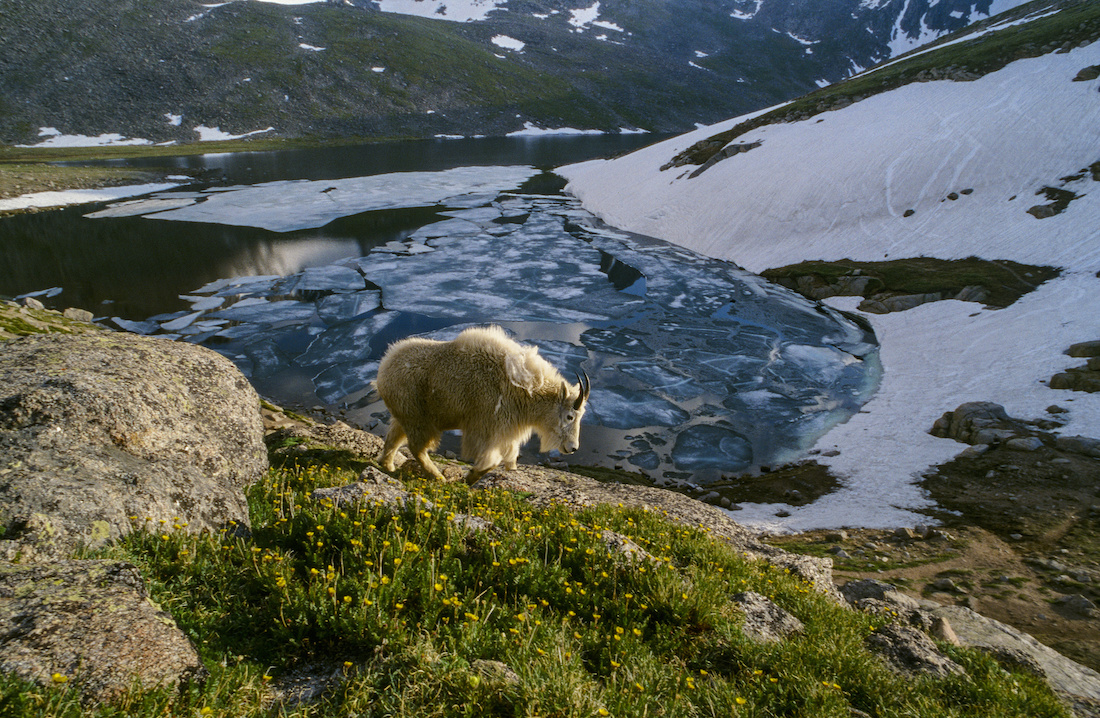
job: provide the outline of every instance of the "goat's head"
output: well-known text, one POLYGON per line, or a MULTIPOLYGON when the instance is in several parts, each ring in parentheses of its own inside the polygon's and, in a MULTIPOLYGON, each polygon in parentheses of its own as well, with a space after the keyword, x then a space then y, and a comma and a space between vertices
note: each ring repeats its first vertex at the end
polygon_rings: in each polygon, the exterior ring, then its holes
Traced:
POLYGON ((578 450, 581 420, 585 411, 590 389, 590 380, 582 370, 583 377, 579 375, 577 386, 572 386, 565 382, 562 383, 557 404, 556 425, 550 437, 540 435, 542 445, 541 450, 545 452, 554 449, 566 454, 571 454, 578 450))

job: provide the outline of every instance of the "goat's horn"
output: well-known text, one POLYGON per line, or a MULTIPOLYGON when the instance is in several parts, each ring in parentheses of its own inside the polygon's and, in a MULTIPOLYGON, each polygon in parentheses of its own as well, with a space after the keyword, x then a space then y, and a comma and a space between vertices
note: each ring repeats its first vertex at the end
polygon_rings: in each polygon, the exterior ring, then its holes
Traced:
POLYGON ((582 405, 588 398, 590 390, 590 380, 587 374, 582 369, 581 374, 584 376, 577 375, 578 384, 580 389, 579 395, 574 404, 574 409, 579 410, 582 405))

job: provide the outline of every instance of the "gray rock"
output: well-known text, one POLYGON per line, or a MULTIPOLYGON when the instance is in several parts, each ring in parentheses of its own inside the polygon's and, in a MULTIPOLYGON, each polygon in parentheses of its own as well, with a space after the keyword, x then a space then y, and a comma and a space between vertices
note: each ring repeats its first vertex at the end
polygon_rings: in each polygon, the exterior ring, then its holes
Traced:
POLYGON ((604 529, 600 534, 610 553, 622 556, 631 561, 642 560, 654 563, 659 563, 658 559, 629 538, 619 533, 604 529))
POLYGON ((841 594, 847 602, 854 604, 857 600, 868 598, 883 600, 888 593, 897 593, 897 587, 888 583, 874 579, 860 579, 847 582, 840 590, 841 594))
POLYGON ((346 681, 347 671, 342 661, 308 662, 296 666, 291 670, 276 677, 267 687, 271 701, 286 709, 293 709, 305 704, 313 703, 321 699, 324 695, 334 693, 346 681))
POLYGON ((868 313, 881 314, 886 314, 890 311, 885 304, 877 300, 871 299, 865 299, 864 301, 860 302, 857 308, 861 311, 868 313))
POLYGON ((744 613, 744 623, 741 629, 747 637, 757 642, 770 643, 777 642, 804 630, 804 625, 792 615, 761 594, 753 592, 745 592, 734 595, 732 599, 744 613))
POLYGON ((949 620, 962 645, 986 650, 996 656, 1008 651, 1027 656, 1028 663, 1039 666, 1034 672, 1045 676, 1054 691, 1069 701, 1100 701, 1100 673, 1079 664, 1040 643, 1031 636, 1000 622, 982 616, 967 608, 959 606, 942 606, 928 601, 921 605, 934 616, 949 620))
POLYGON ((932 293, 896 296, 881 300, 883 305, 891 312, 905 311, 921 305, 927 303, 943 300, 942 293, 932 293))
POLYGON ((990 444, 976 444, 968 447, 958 454, 956 458, 974 458, 980 456, 988 451, 990 448, 990 444))
POLYGON ((519 685, 520 681, 518 674, 509 666, 501 661, 484 659, 478 659, 471 662, 470 667, 472 673, 498 687, 519 685))
POLYGON ((881 281, 868 276, 843 276, 838 278, 834 286, 838 289, 837 293, 847 296, 865 296, 873 285, 877 285, 881 286, 881 281))
POLYGON ((1036 435, 1037 431, 1033 424, 1009 417, 1002 406, 989 402, 970 402, 961 405, 953 411, 945 413, 935 421, 930 431, 934 436, 953 439, 979 448, 964 452, 959 456, 972 457, 989 450, 989 445, 1003 444, 1007 447, 1021 451, 1035 451, 1043 446, 1042 437, 1036 435))
MULTIPOLYGON (((1090 366, 1071 368, 1067 371, 1053 375, 1047 384, 1051 389, 1077 391, 1093 393, 1100 391, 1100 373, 1090 366)), ((1089 362, 1093 362, 1095 358, 1091 358, 1089 362)))
POLYGON ((967 301, 981 303, 986 302, 989 297, 989 292, 983 287, 979 285, 971 285, 963 288, 954 298, 960 301, 967 301))
POLYGON ((1079 358, 1083 358, 1100 356, 1100 340, 1091 341, 1076 343, 1070 346, 1065 353, 1069 356, 1079 358))
POLYGON ((1074 616, 1085 618, 1093 618, 1099 615, 1096 604, 1086 597, 1080 594, 1073 594, 1060 597, 1055 602, 1056 605, 1060 606, 1068 613, 1074 616))
POLYGON ((935 618, 932 622, 928 632, 931 637, 951 644, 957 646, 961 644, 949 621, 945 618, 941 616, 935 618))
POLYGON ((964 592, 951 578, 941 577, 933 581, 930 585, 934 590, 949 593, 953 593, 964 592))
POLYGON ((147 522, 160 520, 190 531, 217 530, 230 522, 248 526, 248 511, 242 488, 260 478, 268 467, 258 396, 232 363, 217 353, 195 345, 107 332, 79 335, 38 335, 5 342, 0 353, 0 535, 0 554, 25 560, 63 556, 80 544, 95 548, 147 522))
POLYGON ((90 312, 83 309, 70 307, 72 308, 66 308, 62 313, 64 317, 75 321, 86 322, 92 322, 95 316, 90 312))
POLYGON ((1100 439, 1081 436, 1060 436, 1056 438, 1056 444, 1057 448, 1070 452, 1098 458, 1100 458, 1100 439))
POLYGON ((34 297, 26 296, 27 297, 22 297, 17 300, 20 305, 31 309, 44 310, 45 306, 41 301, 34 297))
POLYGON ((1043 441, 1038 437, 1032 436, 1030 437, 1019 437, 1011 439, 1005 442, 1005 448, 1017 451, 1031 452, 1039 450, 1043 447, 1043 441))
POLYGON ((987 445, 1010 441, 1017 438, 1015 432, 1009 429, 987 428, 974 430, 968 441, 980 445, 987 445))
POLYGON ((374 467, 369 467, 360 474, 360 481, 340 486, 316 489, 310 494, 313 501, 328 501, 337 507, 350 503, 365 502, 378 502, 400 510, 409 502, 414 502, 418 499, 430 508, 431 503, 420 497, 416 497, 405 489, 402 483, 374 467))
POLYGON ((882 656, 890 667, 898 673, 912 675, 925 674, 943 678, 952 675, 960 675, 965 673, 964 669, 940 651, 929 637, 917 629, 896 624, 890 624, 871 633, 866 640, 868 648, 882 656))
POLYGON ((0 671, 47 686, 55 673, 67 678, 87 702, 109 701, 131 687, 136 677, 146 689, 156 686, 175 687, 188 680, 204 680, 206 672, 192 644, 178 628, 172 618, 149 601, 140 574, 132 565, 111 561, 61 561, 51 565, 0 563, 0 671))

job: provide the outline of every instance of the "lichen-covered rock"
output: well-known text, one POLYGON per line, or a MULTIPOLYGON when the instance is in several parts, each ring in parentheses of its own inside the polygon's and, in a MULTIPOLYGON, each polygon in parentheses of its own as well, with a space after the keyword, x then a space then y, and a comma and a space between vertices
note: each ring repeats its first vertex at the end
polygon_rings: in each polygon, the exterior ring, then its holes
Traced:
POLYGON ((742 630, 746 636, 755 641, 765 643, 773 643, 804 631, 804 625, 794 616, 778 606, 768 598, 756 592, 744 592, 733 595, 732 599, 742 611, 744 618, 742 630))
MULTIPOLYGON (((1018 656, 1009 663, 1023 665, 1046 678, 1052 689, 1058 694, 1072 703, 1089 703, 1100 706, 1100 673, 1073 661, 1041 643, 1031 636, 1003 623, 983 616, 967 608, 959 606, 941 606, 926 601, 923 605, 934 617, 942 617, 949 620, 961 645, 977 648, 991 653, 1000 660, 1007 656, 1018 656)), ((1094 712, 1087 715, 1098 715, 1094 712)))
POLYGON ((76 687, 87 702, 109 701, 132 686, 136 678, 145 689, 157 686, 174 687, 185 681, 205 679, 206 672, 191 642, 177 627, 172 618, 149 601, 141 577, 132 565, 111 561, 63 561, 52 565, 0 563, 0 671, 48 686, 56 674, 76 687))
POLYGON ((242 487, 260 478, 268 466, 257 394, 233 364, 213 351, 193 345, 118 333, 103 332, 85 335, 38 335, 0 343, 0 536, 0 558, 61 557, 80 544, 95 548, 150 520, 192 530, 217 529, 231 521, 248 525, 248 511, 242 487))
POLYGON ((917 675, 924 674, 940 677, 963 674, 965 670, 939 650, 928 636, 914 628, 893 623, 871 633, 866 640, 867 647, 882 656, 889 667, 902 674, 917 675))

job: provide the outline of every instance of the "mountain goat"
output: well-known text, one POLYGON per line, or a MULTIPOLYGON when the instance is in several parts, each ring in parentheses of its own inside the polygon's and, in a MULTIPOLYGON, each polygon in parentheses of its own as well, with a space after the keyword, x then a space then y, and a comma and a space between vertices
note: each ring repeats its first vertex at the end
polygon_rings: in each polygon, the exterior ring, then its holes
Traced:
POLYGON ((406 442, 423 469, 436 478, 444 478, 427 453, 436 447, 443 431, 458 429, 462 431, 462 454, 474 464, 465 481, 472 483, 503 462, 506 469, 515 469, 520 446, 534 433, 539 433, 542 451, 558 450, 568 454, 578 450, 580 426, 590 388, 587 376, 573 386, 531 346, 523 346, 510 339, 499 326, 466 329, 452 341, 446 342, 413 337, 393 343, 380 361, 375 386, 393 417, 379 462, 388 471, 393 471, 396 452, 406 442))

